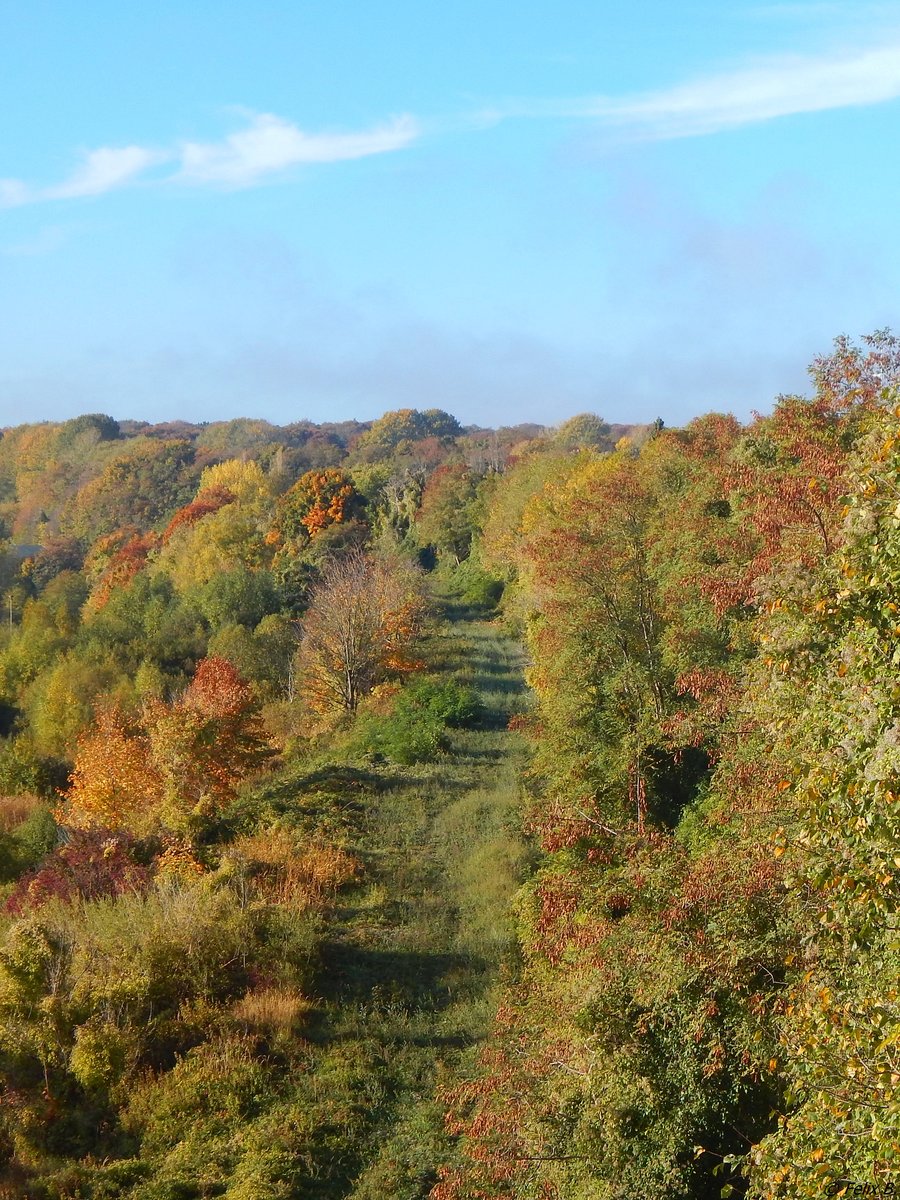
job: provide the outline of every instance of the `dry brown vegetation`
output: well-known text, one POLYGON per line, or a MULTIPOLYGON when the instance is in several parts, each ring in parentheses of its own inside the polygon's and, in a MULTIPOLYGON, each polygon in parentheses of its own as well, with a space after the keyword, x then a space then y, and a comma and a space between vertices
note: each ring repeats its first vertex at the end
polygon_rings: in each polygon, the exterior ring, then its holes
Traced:
POLYGON ((23 823, 41 803, 40 799, 35 795, 26 793, 27 794, 0 796, 0 832, 9 833, 23 823))
POLYGON ((323 844, 298 847, 293 836, 287 830, 277 830, 240 839, 234 846, 234 853, 249 864, 257 892, 269 902, 298 909, 321 907, 339 888, 354 878, 359 870, 359 863, 353 856, 337 847, 323 844))
POLYGON ((265 986, 249 992, 234 1004, 231 1015, 244 1025, 248 1031, 263 1032, 289 1031, 295 1028, 301 1019, 313 1005, 295 988, 288 986, 265 986))

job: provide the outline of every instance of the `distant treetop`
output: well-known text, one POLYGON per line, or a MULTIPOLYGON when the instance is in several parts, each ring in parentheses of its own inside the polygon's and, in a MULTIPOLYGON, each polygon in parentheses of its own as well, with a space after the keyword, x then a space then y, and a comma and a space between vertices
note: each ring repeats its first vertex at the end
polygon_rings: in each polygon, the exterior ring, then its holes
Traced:
POLYGON ((116 440, 121 436, 120 424, 113 418, 104 414, 85 414, 62 423, 60 431, 61 437, 66 441, 74 440, 80 434, 91 431, 95 432, 98 441, 116 440))
POLYGON ((589 447, 604 449, 611 449, 610 427, 604 420, 594 413, 586 412, 573 416, 559 426, 554 434, 554 440, 560 447, 571 450, 589 447))
POLYGON ((386 414, 374 422, 356 443, 355 449, 360 456, 369 461, 388 456, 404 442, 416 442, 431 438, 454 438, 463 433, 462 427, 455 417, 439 409, 430 409, 423 412, 415 409, 400 409, 386 414))

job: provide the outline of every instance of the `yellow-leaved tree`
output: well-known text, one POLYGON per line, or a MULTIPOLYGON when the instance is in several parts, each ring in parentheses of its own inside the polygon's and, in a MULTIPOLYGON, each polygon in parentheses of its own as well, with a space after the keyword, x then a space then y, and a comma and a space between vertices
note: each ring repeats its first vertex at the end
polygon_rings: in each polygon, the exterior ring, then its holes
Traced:
POLYGON ((265 540, 265 532, 269 528, 274 501, 269 480, 257 463, 231 460, 208 468, 202 474, 198 491, 193 501, 174 516, 163 536, 163 544, 156 559, 156 570, 170 577, 180 594, 203 586, 225 573, 236 570, 254 571, 268 566, 272 556, 265 540))

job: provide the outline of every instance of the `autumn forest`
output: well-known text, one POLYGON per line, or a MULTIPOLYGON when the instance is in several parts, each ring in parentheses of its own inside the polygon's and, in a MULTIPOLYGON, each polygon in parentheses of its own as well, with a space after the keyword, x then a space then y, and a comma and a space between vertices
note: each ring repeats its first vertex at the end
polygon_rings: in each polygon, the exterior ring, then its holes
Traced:
POLYGON ((555 426, 465 427, 442 409, 397 409, 372 422, 270 424, 261 420, 156 424, 99 415, 5 428, 0 439, 0 1199, 13 1200, 635 1200, 895 1195, 900 1172, 900 341, 882 331, 854 343, 842 337, 810 367, 807 395, 783 395, 748 425, 716 412, 685 425, 613 426, 587 412, 555 426))

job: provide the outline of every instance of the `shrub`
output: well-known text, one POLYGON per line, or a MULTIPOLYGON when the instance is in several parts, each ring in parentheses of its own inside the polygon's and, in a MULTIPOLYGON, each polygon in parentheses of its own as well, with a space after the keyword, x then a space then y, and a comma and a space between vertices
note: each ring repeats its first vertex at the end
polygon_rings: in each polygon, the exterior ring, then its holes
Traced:
POLYGON ((424 677, 413 682, 399 698, 398 708, 408 706, 412 712, 425 714, 441 721, 447 726, 454 728, 464 727, 473 723, 481 713, 481 704, 476 691, 471 687, 452 679, 441 682, 424 677))
POLYGON ((69 1056, 69 1069, 77 1081, 88 1091, 101 1091, 108 1088, 124 1073, 128 1058, 128 1040, 124 1033, 114 1023, 94 1017, 75 1030, 75 1041, 69 1056))
POLYGON ((5 741, 0 749, 0 790, 7 794, 20 794, 24 793, 51 796, 66 782, 65 766, 59 761, 39 756, 29 736, 19 734, 5 741))
POLYGON ((441 681, 423 677, 416 680, 397 695, 391 711, 387 714, 368 713, 357 724, 357 747, 365 752, 381 755, 403 766, 433 758, 448 748, 447 730, 471 724, 482 709, 475 690, 454 680, 441 681))
POLYGON ((150 885, 150 872, 133 858, 133 838, 106 830, 72 830, 67 842, 52 853, 39 868, 21 879, 7 902, 8 912, 18 915, 31 908, 38 908, 53 898, 68 902, 79 898, 89 900, 119 895, 126 892, 146 890, 150 885))
POLYGON ((23 873, 34 869, 55 849, 58 839, 58 828, 49 810, 33 796, 5 797, 0 818, 0 879, 6 882, 18 879, 23 873))
POLYGON ((476 563, 468 559, 455 573, 455 581, 459 589, 459 597, 463 604, 476 608, 488 610, 494 609, 501 598, 504 588, 503 582, 487 572, 476 563))

